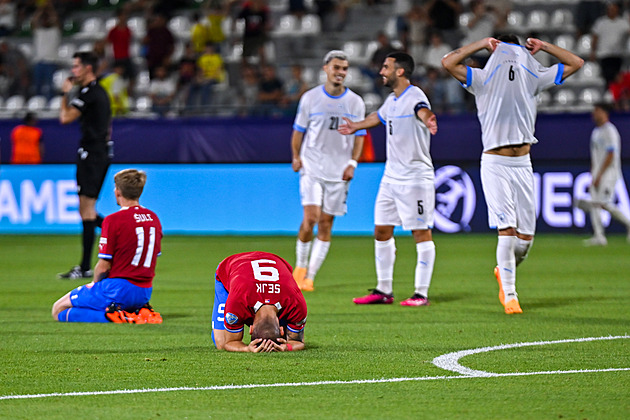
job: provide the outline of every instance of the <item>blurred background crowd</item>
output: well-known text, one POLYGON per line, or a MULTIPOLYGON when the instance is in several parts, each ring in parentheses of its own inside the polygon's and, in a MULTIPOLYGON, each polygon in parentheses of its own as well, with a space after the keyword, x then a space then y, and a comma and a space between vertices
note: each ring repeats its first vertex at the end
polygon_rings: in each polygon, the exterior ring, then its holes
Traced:
MULTIPOLYGON (((588 62, 577 76, 538 97, 541 112, 587 112, 596 101, 609 100, 619 111, 630 111, 630 1, 570 0, 115 0, 0 0, 0 117, 13 118, 30 110, 45 118, 58 115, 61 83, 68 75, 75 51, 92 50, 101 58, 97 76, 110 95, 115 117, 180 117, 189 115, 293 117, 300 95, 323 80, 321 59, 329 49, 343 49, 351 61, 346 85, 364 97, 369 112, 377 108, 388 93, 378 74, 385 55, 397 49, 410 53, 418 64, 412 80, 426 92, 436 113, 456 114, 475 111, 472 98, 453 78, 447 77, 440 64, 441 57, 456 47, 484 37, 514 32, 524 41, 529 35, 549 41, 579 54, 588 62)), ((473 56, 470 66, 484 66, 487 55, 473 56)), ((537 57, 545 66, 551 64, 550 57, 541 52, 537 57)))

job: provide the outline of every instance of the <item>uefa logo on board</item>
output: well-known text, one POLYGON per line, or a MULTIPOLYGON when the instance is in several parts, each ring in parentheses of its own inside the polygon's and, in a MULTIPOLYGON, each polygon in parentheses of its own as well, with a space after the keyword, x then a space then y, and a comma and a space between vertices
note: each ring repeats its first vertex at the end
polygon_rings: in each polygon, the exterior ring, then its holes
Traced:
POLYGON ((435 209, 435 227, 439 230, 448 233, 453 233, 463 231, 471 231, 470 222, 474 215, 476 204, 476 194, 474 185, 468 174, 460 168, 452 165, 440 167, 435 173, 436 202, 435 209))

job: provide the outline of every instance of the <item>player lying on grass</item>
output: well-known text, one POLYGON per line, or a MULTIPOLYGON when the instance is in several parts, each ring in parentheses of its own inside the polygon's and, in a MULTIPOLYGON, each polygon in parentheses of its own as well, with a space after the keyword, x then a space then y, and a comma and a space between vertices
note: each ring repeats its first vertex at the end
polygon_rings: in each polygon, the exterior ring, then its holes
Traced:
POLYGON ((116 200, 121 209, 105 218, 102 227, 102 233, 99 245, 99 260, 94 269, 94 277, 92 282, 71 291, 54 303, 51 313, 54 319, 63 322, 106 322, 129 323, 161 323, 162 319, 159 313, 153 311, 148 303, 152 293, 152 285, 157 259, 161 251, 162 227, 157 215, 152 211, 139 205, 139 199, 146 182, 146 173, 133 169, 126 169, 114 175, 116 200))
POLYGON ((256 251, 236 254, 224 259, 217 268, 215 276, 215 295, 212 318, 212 339, 217 349, 238 352, 273 352, 304 350, 304 328, 307 316, 307 309, 305 299, 293 278, 291 265, 279 256, 269 253, 256 251), (245 325, 250 326, 251 341, 248 345, 243 342, 245 325))

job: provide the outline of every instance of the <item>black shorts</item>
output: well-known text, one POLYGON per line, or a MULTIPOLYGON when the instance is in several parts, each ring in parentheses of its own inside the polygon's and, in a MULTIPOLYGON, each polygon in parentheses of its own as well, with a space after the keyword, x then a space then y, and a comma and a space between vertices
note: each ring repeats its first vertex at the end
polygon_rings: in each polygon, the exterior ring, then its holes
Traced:
POLYGON ((77 169, 76 176, 77 180, 78 194, 91 198, 97 199, 105 179, 111 160, 106 152, 94 152, 85 150, 80 148, 77 153, 77 169))

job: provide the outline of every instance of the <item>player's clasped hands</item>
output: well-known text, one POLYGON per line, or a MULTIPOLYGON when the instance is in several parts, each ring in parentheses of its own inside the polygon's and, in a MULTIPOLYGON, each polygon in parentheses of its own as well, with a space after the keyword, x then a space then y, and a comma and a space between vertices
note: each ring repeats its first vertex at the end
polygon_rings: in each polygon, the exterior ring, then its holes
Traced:
POLYGON ((261 338, 252 340, 248 346, 250 351, 255 353, 262 352, 282 352, 286 351, 286 340, 281 338, 277 338, 277 344, 275 341, 268 339, 259 339, 261 338))

